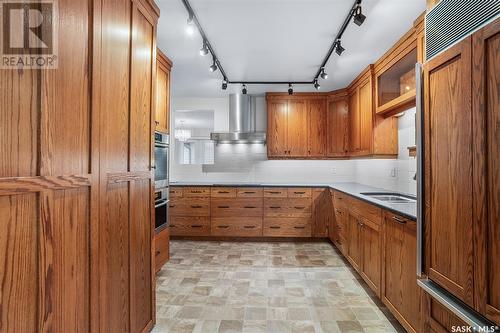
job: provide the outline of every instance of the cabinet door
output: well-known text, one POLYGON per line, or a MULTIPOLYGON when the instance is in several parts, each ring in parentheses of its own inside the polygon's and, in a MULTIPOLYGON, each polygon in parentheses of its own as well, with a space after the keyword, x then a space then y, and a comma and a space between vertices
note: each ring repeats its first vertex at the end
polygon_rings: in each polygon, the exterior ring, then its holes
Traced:
POLYGON ((475 280, 479 311, 496 323, 500 325, 500 268, 498 264, 500 260, 500 153, 500 106, 498 93, 500 84, 499 72, 500 68, 500 19, 495 21, 473 35, 473 99, 475 151, 474 158, 474 192, 476 205, 474 214, 476 218, 477 236, 476 243, 479 249, 476 254, 478 266, 476 270, 475 280))
POLYGON ((425 106, 424 120, 425 132, 425 196, 426 237, 426 268, 428 276, 464 302, 473 306, 473 177, 473 155, 471 151, 474 141, 472 131, 471 88, 471 38, 469 37, 426 63, 424 68, 425 106))
POLYGON ((285 157, 288 153, 288 144, 287 139, 288 127, 287 112, 288 108, 287 101, 268 101, 268 116, 267 137, 268 157, 285 157))
POLYGON ((330 194, 328 189, 313 189, 313 237, 328 237, 328 227, 330 219, 331 211, 331 203, 330 194))
POLYGON ((362 155, 366 155, 371 154, 373 143, 373 114, 372 91, 372 87, 371 80, 367 80, 366 82, 359 86, 359 118, 360 125, 359 129, 360 133, 360 140, 359 147, 362 155))
POLYGON ((169 131, 169 112, 170 104, 169 106, 170 92, 170 71, 158 61, 157 64, 157 97, 155 117, 156 130, 168 133, 169 131))
POLYGON ((359 98, 359 91, 357 88, 349 94, 349 142, 350 152, 356 153, 360 151, 361 147, 360 136, 361 132, 360 127, 360 121, 359 98))
POLYGON ((359 224, 360 224, 358 216, 351 213, 349 213, 347 224, 347 257, 355 269, 360 272, 361 267, 360 265, 361 261, 360 238, 360 228, 359 224))
POLYGON ((308 115, 309 119, 308 134, 308 155, 311 157, 325 157, 327 152, 327 118, 326 99, 312 99, 308 101, 308 115))
POLYGON ((304 157, 308 156, 308 149, 307 145, 308 139, 308 112, 306 106, 306 101, 300 100, 288 100, 287 125, 287 131, 288 155, 294 157, 304 157))
POLYGON ((341 157, 347 155, 348 147, 348 99, 347 96, 344 98, 328 102, 327 122, 328 144, 328 157, 341 157))
POLYGON ((368 284, 377 295, 380 295, 381 269, 381 234, 380 225, 365 219, 362 220, 361 234, 360 236, 361 240, 360 245, 361 243, 362 276, 368 284))

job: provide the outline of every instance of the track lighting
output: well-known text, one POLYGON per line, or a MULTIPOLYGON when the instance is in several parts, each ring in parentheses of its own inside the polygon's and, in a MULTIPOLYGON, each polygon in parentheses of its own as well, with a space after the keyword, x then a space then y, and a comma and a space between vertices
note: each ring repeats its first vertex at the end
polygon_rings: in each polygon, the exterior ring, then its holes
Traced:
POLYGON ((289 84, 288 93, 290 95, 294 94, 293 93, 293 91, 292 84, 289 84))
POLYGON ((209 49, 208 49, 206 41, 204 39, 203 44, 203 45, 201 49, 200 50, 200 54, 201 56, 205 56, 209 53, 209 49))
POLYGON ((319 84, 317 79, 315 79, 314 83, 314 87, 316 90, 320 90, 320 84, 319 84))
POLYGON ((362 10, 361 6, 358 6, 355 11, 355 13, 353 16, 353 21, 356 25, 361 26, 365 20, 366 18, 366 16, 362 14, 362 10))
POLYGON ((193 15, 191 14, 189 14, 189 16, 187 20, 187 24, 186 31, 188 35, 193 35, 195 31, 195 29, 193 19, 193 15))
POLYGON ((228 85, 227 80, 225 77, 224 80, 222 82, 222 90, 226 90, 228 85))
POLYGON ((248 94, 247 93, 247 89, 246 84, 243 84, 242 93, 244 95, 248 94))
POLYGON ((340 56, 345 50, 341 45, 341 43, 340 38, 336 43, 336 47, 335 49, 336 53, 340 56))
POLYGON ((216 64, 216 61, 214 57, 212 65, 209 68, 210 72, 215 72, 218 68, 216 64))
POLYGON ((320 73, 321 78, 326 80, 328 77, 328 75, 325 71, 324 67, 322 68, 321 69, 321 75, 320 73))

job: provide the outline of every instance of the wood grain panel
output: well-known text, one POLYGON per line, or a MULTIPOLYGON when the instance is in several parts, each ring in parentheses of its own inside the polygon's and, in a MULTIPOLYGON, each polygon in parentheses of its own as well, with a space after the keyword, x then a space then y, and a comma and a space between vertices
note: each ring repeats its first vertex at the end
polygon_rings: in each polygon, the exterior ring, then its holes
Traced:
POLYGON ((130 326, 131 332, 140 332, 153 319, 152 306, 153 293, 155 290, 151 280, 153 266, 151 253, 153 237, 152 210, 151 211, 150 191, 151 187, 150 180, 142 180, 130 184, 130 226, 129 236, 130 248, 129 252, 130 260, 130 311, 132 315, 130 321, 130 326))
POLYGON ((311 217, 312 213, 312 202, 311 198, 268 198, 264 200, 264 217, 311 217))
POLYGON ((360 115, 359 94, 359 90, 356 86, 352 91, 349 92, 349 106, 348 110, 349 114, 349 149, 351 153, 358 152, 361 148, 361 141, 360 115))
POLYGON ((211 236, 221 236, 244 237, 255 237, 262 236, 262 216, 258 217, 212 217, 211 222, 211 236))
POLYGON ((270 198, 275 197, 284 198, 288 197, 288 190, 287 188, 283 188, 274 187, 270 188, 264 188, 264 198, 270 198))
POLYGON ((338 157, 347 156, 349 140, 348 119, 348 96, 344 94, 339 97, 331 100, 329 100, 327 113, 328 153, 328 157, 338 157))
POLYGON ((355 269, 360 273, 362 268, 361 263, 361 258, 362 254, 360 225, 359 216, 349 212, 348 217, 346 220, 347 224, 346 230, 347 240, 346 249, 347 247, 346 256, 348 260, 355 269))
MULTIPOLYGON (((361 200, 350 197, 348 200, 348 207, 351 211, 356 212, 356 214, 376 224, 381 225, 382 217, 382 210, 378 207, 361 200)), ((340 200, 344 200, 342 196, 340 194, 337 199, 340 200)))
POLYGON ((380 290, 382 267, 382 239, 381 226, 377 224, 373 223, 366 219, 362 219, 361 238, 362 244, 360 248, 362 252, 361 256, 362 258, 362 276, 375 293, 380 297, 380 290))
POLYGON ((0 282, 2 280, 0 298, 0 331, 5 332, 37 332, 37 309, 39 293, 38 288, 38 273, 37 269, 38 255, 37 251, 38 245, 38 235, 37 216, 39 203, 36 194, 27 194, 23 195, 0 196, 0 282))
POLYGON ((373 94, 371 79, 360 85, 359 90, 359 101, 360 123, 360 146, 361 154, 366 155, 370 154, 373 149, 373 116, 374 112, 373 107, 373 102, 372 98, 373 94))
POLYGON ((183 197, 189 198, 190 197, 194 197, 192 198, 199 197, 210 197, 210 187, 184 187, 183 190, 183 197))
POLYGON ((210 188, 210 193, 211 197, 218 197, 235 198, 236 196, 237 190, 236 188, 226 187, 214 187, 210 188))
POLYGON ((169 133, 170 126, 170 74, 172 63, 163 53, 160 49, 157 49, 157 92, 155 118, 156 128, 158 131, 169 133))
POLYGON ((210 216, 210 198, 171 198, 169 205, 169 215, 174 216, 210 216))
POLYGON ((130 136, 129 171, 146 170, 150 170, 152 133, 151 127, 153 114, 153 102, 152 97, 153 87, 152 74, 153 65, 156 66, 156 59, 153 59, 154 51, 155 50, 153 37, 155 32, 153 23, 149 21, 141 6, 134 6, 132 17, 131 56, 130 73, 130 136))
POLYGON ((298 187, 296 188, 289 188, 287 189, 289 198, 311 198, 312 196, 312 189, 310 188, 304 188, 298 187))
POLYGON ((263 223, 263 235, 267 237, 311 237, 311 222, 310 218, 293 218, 271 217, 265 217, 263 223))
POLYGON ((326 98, 322 99, 315 99, 307 100, 308 116, 308 127, 307 131, 308 135, 308 156, 313 157, 322 157, 326 156, 327 150, 327 111, 326 98))
POLYGON ((169 217, 170 221, 170 225, 169 229, 172 236, 210 236, 210 217, 197 217, 175 216, 169 217))
POLYGON ((211 217, 238 217, 242 216, 249 217, 262 217, 263 211, 263 198, 211 198, 211 217))
POLYGON ((304 157, 308 155, 307 143, 308 141, 308 121, 309 115, 306 106, 306 102, 302 100, 288 100, 287 125, 287 137, 289 156, 296 157, 304 157))
POLYGON ((244 187, 242 188, 238 188, 237 191, 237 197, 258 197, 262 198, 263 196, 263 188, 251 187, 244 187))
POLYGON ((285 157, 288 153, 289 145, 287 137, 288 137, 288 127, 287 122, 288 116, 288 104, 286 100, 268 100, 267 105, 268 112, 267 133, 267 151, 269 157, 285 157))
POLYGON ((58 52, 58 70, 41 70, 40 131, 40 175, 90 174, 90 122, 91 118, 90 105, 91 62, 89 53, 92 49, 90 31, 92 22, 89 16, 90 1, 78 1, 64 0, 57 3, 61 7, 57 21, 59 45, 58 52))
POLYGON ((473 141, 472 132, 471 89, 471 39, 468 38, 426 63, 424 77, 425 97, 426 157, 425 173, 426 177, 426 224, 428 228, 427 267, 429 276, 456 296, 468 304, 473 306, 473 245, 472 232, 473 228, 472 181, 473 164, 471 150, 473 141))
POLYGON ((169 250, 170 232, 169 228, 167 228, 162 230, 155 235, 155 271, 158 272, 169 259, 169 250))

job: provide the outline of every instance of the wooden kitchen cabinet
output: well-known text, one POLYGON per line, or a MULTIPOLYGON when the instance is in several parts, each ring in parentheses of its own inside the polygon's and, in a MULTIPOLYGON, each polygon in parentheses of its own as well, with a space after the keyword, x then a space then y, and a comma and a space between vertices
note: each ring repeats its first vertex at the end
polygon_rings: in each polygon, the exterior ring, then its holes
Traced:
POLYGON ((474 210, 474 200, 480 200, 473 193, 476 181, 481 182, 481 175, 473 173, 475 169, 475 160, 485 155, 474 155, 476 141, 473 132, 473 113, 471 99, 471 36, 433 58, 424 65, 424 84, 425 170, 425 214, 426 236, 425 267, 427 275, 458 298, 470 306, 474 306, 473 288, 474 274, 474 245, 473 236, 475 215, 474 210))
POLYGON ((345 254, 348 260, 355 269, 359 272, 361 271, 361 257, 362 253, 361 238, 361 219, 359 215, 353 212, 349 212, 347 219, 346 231, 347 235, 347 243, 346 245, 347 249, 345 254))
POLYGON ((155 238, 154 242, 155 246, 155 261, 154 263, 155 267, 155 271, 158 272, 169 259, 169 230, 170 229, 166 228, 155 234, 155 238))
POLYGON ((267 104, 267 111, 268 115, 267 128, 267 152, 269 158, 278 157, 288 157, 288 100, 270 99, 268 97, 267 104))
POLYGON ((314 188, 312 193, 313 197, 313 218, 312 233, 313 237, 328 237, 328 231, 331 218, 332 214, 332 203, 330 197, 330 190, 323 188, 314 188))
POLYGON ((168 57, 159 49, 157 49, 157 55, 156 70, 157 74, 156 97, 156 103, 155 120, 156 130, 165 133, 169 133, 170 111, 170 76, 172 65, 172 63, 168 57))
POLYGON ((338 157, 344 157, 348 156, 349 148, 349 132, 348 123, 349 109, 349 100, 347 90, 344 90, 335 92, 328 96, 327 103, 327 156, 335 158, 338 157))
POLYGON ((500 19, 498 19, 472 35, 472 101, 473 161, 473 199, 475 203, 473 215, 474 220, 476 249, 474 253, 476 265, 474 269, 475 297, 477 301, 477 310, 500 326, 500 254, 500 124, 500 106, 498 93, 500 84, 499 72, 500 64, 500 19))
POLYGON ((307 109, 307 100, 289 100, 287 104, 287 135, 288 157, 304 157, 308 156, 308 144, 309 113, 307 109))
POLYGON ((362 218, 360 227, 361 255, 361 275, 374 292, 380 297, 380 290, 382 267, 382 239, 381 224, 378 222, 374 222, 365 218, 362 218))
POLYGON ((327 135, 327 126, 328 122, 327 111, 327 105, 326 98, 319 98, 317 99, 311 99, 307 100, 308 118, 308 127, 307 131, 308 137, 308 157, 322 158, 326 156, 328 148, 327 135))
POLYGON ((416 238, 416 222, 389 212, 384 212, 383 239, 383 278, 381 298, 383 302, 404 327, 409 332, 419 332, 420 330, 422 317, 421 296, 422 291, 417 284, 416 265, 416 251, 417 247, 416 238))

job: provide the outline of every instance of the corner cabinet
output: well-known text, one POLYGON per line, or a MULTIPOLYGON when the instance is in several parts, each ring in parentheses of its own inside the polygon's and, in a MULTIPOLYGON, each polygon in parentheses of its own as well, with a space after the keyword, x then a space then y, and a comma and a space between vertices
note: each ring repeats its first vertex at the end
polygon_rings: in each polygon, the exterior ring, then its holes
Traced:
POLYGON ((157 60, 156 64, 157 80, 156 100, 155 123, 155 130, 165 133, 169 133, 170 111, 170 75, 172 64, 169 58, 162 53, 159 48, 157 51, 157 60))
POLYGON ((349 136, 348 121, 349 111, 348 104, 349 102, 347 90, 332 92, 327 99, 327 156, 333 158, 340 157, 347 157, 349 150, 349 136))

